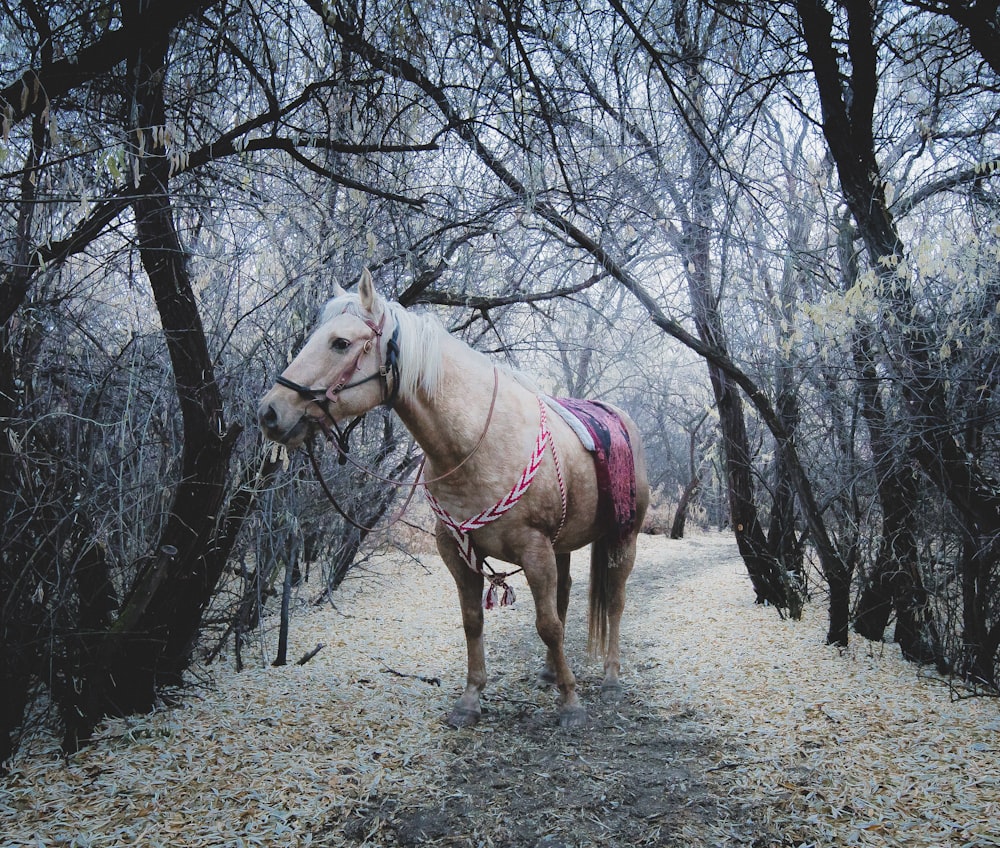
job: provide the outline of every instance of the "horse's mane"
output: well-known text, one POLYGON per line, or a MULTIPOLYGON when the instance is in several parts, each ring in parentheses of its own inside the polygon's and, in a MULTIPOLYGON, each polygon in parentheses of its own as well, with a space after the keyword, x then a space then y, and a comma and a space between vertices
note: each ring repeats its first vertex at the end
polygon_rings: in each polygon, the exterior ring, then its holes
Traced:
MULTIPOLYGON (((387 306, 390 316, 396 320, 400 328, 400 397, 413 398, 419 390, 428 398, 433 398, 442 370, 441 338, 449 333, 440 320, 432 313, 411 313, 396 302, 388 302, 387 306)), ((494 363, 494 366, 533 393, 538 393, 538 386, 533 377, 509 365, 494 363)), ((486 355, 469 347, 470 355, 486 355)))
POLYGON ((387 302, 387 310, 399 327, 400 363, 400 377, 399 394, 402 399, 414 399, 420 391, 429 399, 435 395, 442 369, 441 339, 446 330, 437 317, 430 313, 410 313, 397 302, 387 302))
MULTIPOLYGON (((442 371, 442 359, 441 340, 448 332, 439 319, 431 312, 411 312, 397 302, 386 300, 378 296, 389 317, 399 328, 399 362, 400 382, 398 393, 402 400, 413 400, 421 393, 430 400, 436 392, 442 371)), ((329 301, 325 306, 320 319, 321 325, 338 315, 349 312, 359 315, 364 314, 359 295, 353 292, 343 294, 329 301)), ((525 388, 534 393, 540 391, 533 377, 511 366, 496 364, 499 369, 525 388)), ((385 333, 392 334, 391 325, 387 324, 385 333)))

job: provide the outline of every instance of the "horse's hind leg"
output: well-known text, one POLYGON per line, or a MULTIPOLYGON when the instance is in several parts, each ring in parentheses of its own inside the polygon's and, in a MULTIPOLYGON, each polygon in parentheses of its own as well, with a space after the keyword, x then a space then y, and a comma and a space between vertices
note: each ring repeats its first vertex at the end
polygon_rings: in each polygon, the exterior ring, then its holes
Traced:
MULTIPOLYGON (((572 583, 570 571, 570 553, 556 554, 557 580, 557 611, 560 619, 565 629, 571 587, 572 583)), ((555 684, 556 680, 555 662, 551 649, 548 649, 545 664, 539 676, 539 681, 547 685, 555 684)))
POLYGON ((467 646, 468 664, 466 688, 449 715, 447 723, 456 728, 470 726, 478 722, 481 716, 480 696, 487 683, 483 633, 483 606, 482 602, 484 577, 472 570, 463 560, 454 541, 444 528, 438 525, 437 534, 437 544, 441 556, 455 580, 458 591, 467 646))
POLYGON ((606 575, 608 593, 607 620, 607 639, 604 666, 605 674, 601 689, 602 699, 606 701, 615 701, 620 699, 622 690, 620 679, 621 662, 620 657, 620 624, 625 604, 626 582, 633 568, 636 549, 636 538, 634 534, 630 539, 622 543, 621 547, 609 551, 610 558, 606 575))

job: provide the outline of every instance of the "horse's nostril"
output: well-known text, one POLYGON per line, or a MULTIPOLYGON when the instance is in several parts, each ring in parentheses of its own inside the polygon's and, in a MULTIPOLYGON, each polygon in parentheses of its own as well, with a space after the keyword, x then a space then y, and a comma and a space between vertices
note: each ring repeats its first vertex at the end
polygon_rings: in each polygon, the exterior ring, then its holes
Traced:
POLYGON ((263 407, 259 410, 258 415, 259 420, 262 426, 266 428, 272 428, 278 423, 278 415, 272 404, 269 404, 265 407, 263 407))

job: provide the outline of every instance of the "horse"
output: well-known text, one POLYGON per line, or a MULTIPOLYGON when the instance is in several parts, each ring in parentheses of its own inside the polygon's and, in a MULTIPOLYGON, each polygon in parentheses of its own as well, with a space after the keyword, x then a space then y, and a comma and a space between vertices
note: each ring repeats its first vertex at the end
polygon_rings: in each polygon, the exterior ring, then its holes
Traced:
POLYGON ((559 687, 559 727, 576 728, 588 723, 563 647, 571 581, 570 552, 591 544, 588 648, 605 656, 601 700, 621 699, 619 627, 625 601, 625 584, 634 564, 636 541, 649 498, 643 450, 635 423, 622 411, 607 404, 627 436, 632 489, 631 520, 617 531, 610 527, 600 489, 597 465, 577 426, 529 387, 526 379, 451 335, 432 313, 414 313, 378 294, 367 269, 352 294, 338 285, 311 336, 258 405, 258 420, 265 437, 294 450, 321 428, 327 431, 383 403, 394 409, 425 455, 423 486, 436 515, 435 537, 439 553, 456 582, 467 646, 466 687, 446 720, 454 727, 473 726, 481 717, 481 696, 487 684, 483 636, 484 607, 513 599, 505 574, 491 571, 487 557, 520 566, 534 599, 536 630, 547 650, 539 681, 559 687))

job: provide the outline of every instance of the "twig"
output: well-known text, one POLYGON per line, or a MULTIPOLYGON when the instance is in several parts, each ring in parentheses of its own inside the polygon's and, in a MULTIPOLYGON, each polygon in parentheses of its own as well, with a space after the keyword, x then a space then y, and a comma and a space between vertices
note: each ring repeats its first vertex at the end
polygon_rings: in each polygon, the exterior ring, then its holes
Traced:
POLYGON ((436 677, 428 677, 420 675, 400 672, 382 663, 382 671, 402 678, 417 679, 430 685, 440 687, 441 683, 440 678, 436 677))
POLYGON ((296 664, 300 666, 304 665, 317 655, 326 645, 322 643, 318 643, 316 647, 302 656, 297 662, 296 664))

